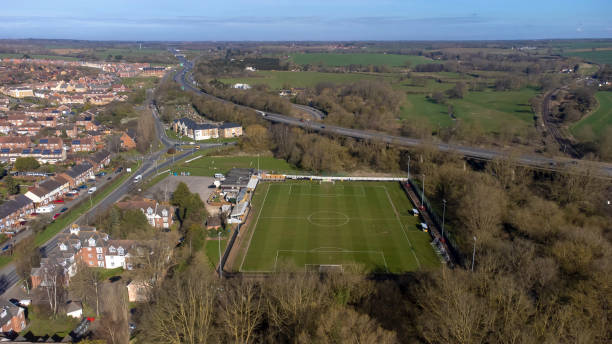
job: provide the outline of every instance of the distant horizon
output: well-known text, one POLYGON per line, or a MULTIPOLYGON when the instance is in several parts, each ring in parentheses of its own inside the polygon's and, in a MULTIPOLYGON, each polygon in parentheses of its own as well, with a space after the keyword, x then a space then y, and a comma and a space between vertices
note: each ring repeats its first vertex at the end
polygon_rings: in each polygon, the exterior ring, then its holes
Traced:
POLYGON ((535 38, 513 39, 434 39, 408 39, 404 40, 366 39, 336 40, 242 40, 238 39, 232 40, 129 40, 107 39, 85 39, 63 38, 37 38, 33 37, 11 38, 0 37, 0 41, 25 41, 29 40, 34 41, 38 40, 43 41, 66 41, 89 42, 124 43, 206 43, 210 42, 221 43, 228 42, 237 43, 241 42, 250 43, 285 43, 283 42, 336 43, 367 42, 412 42, 416 43, 421 42, 527 42, 532 41, 536 42, 547 41, 569 41, 608 40, 612 41, 612 36, 610 37, 596 37, 574 38, 535 38))
POLYGON ((578 3, 570 0, 516 0, 511 3, 480 0, 435 0, 426 2, 421 0, 312 0, 304 3, 287 0, 236 0, 229 2, 198 0, 180 0, 172 2, 107 0, 103 4, 73 0, 33 0, 26 3, 13 2, 4 4, 0 20, 0 36, 9 39, 25 39, 29 37, 99 41, 324 41, 461 41, 506 40, 584 39, 592 37, 612 38, 612 23, 609 18, 612 8, 612 2, 603 0, 589 0, 578 3))

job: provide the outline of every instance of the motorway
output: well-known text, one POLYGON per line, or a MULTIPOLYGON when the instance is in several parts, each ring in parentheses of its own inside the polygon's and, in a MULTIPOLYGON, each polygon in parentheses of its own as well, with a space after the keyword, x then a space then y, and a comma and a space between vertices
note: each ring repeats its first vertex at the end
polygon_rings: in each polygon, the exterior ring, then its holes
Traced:
MULTIPOLYGON (((284 115, 262 111, 245 106, 233 103, 206 93, 200 89, 193 87, 195 83, 190 72, 194 65, 190 62, 182 59, 183 69, 176 73, 174 80, 186 90, 195 92, 201 95, 255 111, 265 119, 273 123, 280 123, 304 128, 309 130, 361 139, 380 141, 390 144, 407 147, 414 147, 422 145, 425 141, 418 139, 392 135, 380 132, 353 129, 330 125, 312 121, 305 121, 284 115)), ((552 158, 541 155, 520 155, 512 158, 520 165, 541 169, 561 171, 577 167, 582 167, 587 169, 595 175, 607 178, 612 178, 612 164, 584 160, 559 157, 552 158)), ((433 142, 429 144, 437 148, 441 151, 457 153, 469 158, 482 160, 505 159, 510 154, 494 149, 446 143, 437 143, 433 142)))
MULTIPOLYGON (((149 105, 155 119, 156 128, 159 140, 163 143, 164 149, 152 153, 143 157, 143 162, 141 166, 133 175, 142 175, 142 182, 167 167, 197 151, 197 145, 201 149, 213 148, 223 144, 218 144, 202 143, 194 145, 192 149, 181 152, 171 159, 169 159, 160 164, 155 164, 165 153, 168 148, 183 144, 183 142, 168 138, 162 124, 156 107, 149 100, 149 105)), ((84 214, 77 218, 74 223, 85 224, 90 217, 94 218, 97 214, 101 213, 128 193, 138 187, 131 178, 127 178, 124 182, 84 214)), ((3 294, 17 284, 20 279, 16 272, 15 264, 11 263, 0 269, 0 294, 3 294)), ((43 256, 57 244, 59 233, 40 247, 40 251, 43 256)))

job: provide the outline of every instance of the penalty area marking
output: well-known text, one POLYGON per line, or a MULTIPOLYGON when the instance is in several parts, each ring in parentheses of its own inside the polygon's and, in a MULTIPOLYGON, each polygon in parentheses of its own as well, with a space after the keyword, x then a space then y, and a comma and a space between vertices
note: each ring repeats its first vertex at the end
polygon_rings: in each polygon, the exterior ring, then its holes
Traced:
MULTIPOLYGON (((354 250, 347 250, 341 249, 341 251, 336 250, 320 251, 317 249, 323 249, 321 248, 317 248, 313 250, 277 250, 275 258, 274 267, 274 272, 278 271, 277 270, 278 259, 279 253, 283 252, 294 253, 320 253, 343 254, 352 253, 373 254, 380 254, 385 267, 387 274, 389 271, 385 256, 383 251, 354 250)), ((344 265, 342 264, 319 264, 305 263, 305 265, 344 265)))

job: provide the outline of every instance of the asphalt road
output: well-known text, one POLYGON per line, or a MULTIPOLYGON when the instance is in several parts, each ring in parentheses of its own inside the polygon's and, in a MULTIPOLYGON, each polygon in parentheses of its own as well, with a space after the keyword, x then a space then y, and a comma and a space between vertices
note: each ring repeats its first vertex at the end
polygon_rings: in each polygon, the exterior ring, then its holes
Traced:
MULTIPOLYGON (((234 104, 241 107, 254 110, 265 119, 274 123, 281 123, 320 132, 351 137, 359 139, 367 139, 380 141, 399 146, 414 147, 423 144, 423 140, 405 137, 396 136, 380 132, 353 129, 329 125, 311 121, 305 121, 279 114, 257 110, 246 106, 234 104)), ((607 178, 612 177, 612 164, 584 160, 559 157, 551 158, 540 155, 522 155, 513 157, 518 164, 535 168, 558 171, 579 166, 589 169, 593 174, 607 178)), ((458 153, 470 158, 485 160, 490 160, 498 158, 507 158, 508 154, 501 151, 485 148, 443 143, 430 143, 441 151, 458 153)), ((195 83, 189 72, 193 66, 190 62, 183 60, 183 69, 176 73, 174 80, 187 90, 227 103, 231 102, 206 93, 194 87, 195 83)))

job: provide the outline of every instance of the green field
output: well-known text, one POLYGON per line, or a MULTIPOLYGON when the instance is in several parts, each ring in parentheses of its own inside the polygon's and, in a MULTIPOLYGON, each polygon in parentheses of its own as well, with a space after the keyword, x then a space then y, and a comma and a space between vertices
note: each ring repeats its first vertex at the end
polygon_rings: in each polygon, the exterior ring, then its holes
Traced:
MULTIPOLYGON (((476 92, 470 92, 462 99, 451 99, 446 101, 455 108, 455 115, 458 119, 467 123, 478 125, 486 132, 498 132, 503 129, 509 129, 517 133, 525 132, 533 124, 533 115, 528 100, 538 92, 527 88, 519 91, 496 92, 492 91, 476 92)), ((408 94, 401 109, 400 118, 404 120, 427 120, 432 126, 449 127, 455 123, 448 114, 447 105, 434 103, 421 94, 408 94)))
POLYGON ((585 141, 591 141, 600 138, 606 131, 606 129, 612 127, 612 92, 597 92, 595 96, 598 102, 598 107, 594 112, 583 118, 571 127, 570 132, 579 139, 585 141))
MULTIPOLYGON (((41 59, 56 60, 75 61, 80 60, 74 57, 70 57, 55 55, 48 55, 30 54, 26 54, 32 59, 41 59)), ((0 53, 0 58, 16 58, 20 59, 23 58, 24 54, 4 53, 0 53)))
POLYGON ((220 81, 227 84, 246 83, 252 86, 258 84, 264 84, 273 89, 281 89, 287 87, 295 87, 300 88, 313 87, 322 82, 341 83, 350 83, 366 79, 372 80, 381 79, 388 79, 392 77, 384 74, 346 73, 332 73, 314 72, 268 71, 256 71, 257 77, 237 78, 230 78, 220 79, 220 81))
POLYGON ((259 169, 272 172, 297 172, 296 168, 292 166, 284 160, 266 156, 256 157, 258 156, 204 156, 193 161, 176 164, 176 167, 172 168, 172 172, 190 172, 191 175, 198 176, 214 176, 215 173, 226 173, 232 168, 257 168, 259 159, 259 169))
POLYGON ((440 262, 430 244, 430 236, 417 228, 418 218, 411 216, 412 206, 398 183, 388 182, 339 182, 333 183, 303 182, 287 182, 277 184, 263 183, 257 188, 251 212, 252 220, 247 236, 253 236, 242 245, 248 245, 242 258, 238 260, 236 268, 244 272, 273 272, 283 268, 302 270, 318 269, 320 265, 330 265, 337 269, 365 272, 385 272, 397 273, 439 266, 440 262))
POLYGON ((591 51, 569 52, 562 54, 568 56, 578 57, 582 58, 587 61, 596 63, 612 65, 612 50, 600 50, 596 51, 591 51))
POLYGON ((320 64, 328 66, 369 65, 405 66, 407 60, 411 66, 418 64, 432 63, 435 62, 422 56, 406 55, 371 53, 349 53, 345 54, 333 53, 306 53, 302 54, 297 54, 292 56, 293 63, 303 65, 307 64, 316 65, 320 64))
POLYGON ((533 113, 529 104, 529 99, 536 95, 537 91, 527 88, 517 91, 493 92, 495 91, 474 92, 470 92, 462 99, 455 99, 451 101, 455 109, 455 114, 459 120, 479 125, 486 132, 499 132, 503 129, 518 132, 526 131, 529 127, 533 126, 533 113))

